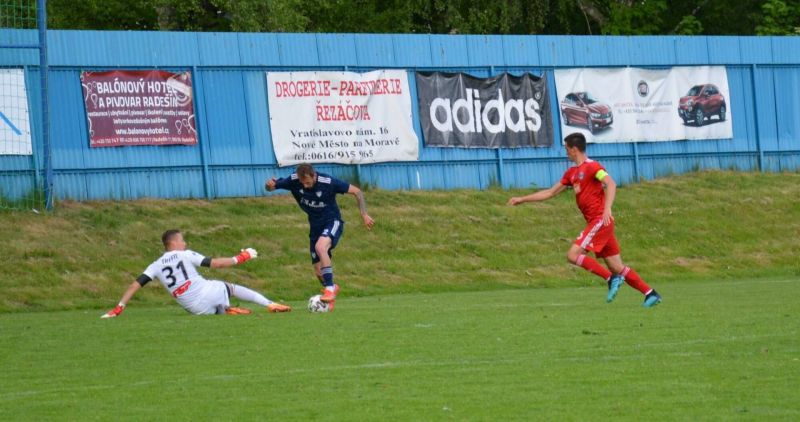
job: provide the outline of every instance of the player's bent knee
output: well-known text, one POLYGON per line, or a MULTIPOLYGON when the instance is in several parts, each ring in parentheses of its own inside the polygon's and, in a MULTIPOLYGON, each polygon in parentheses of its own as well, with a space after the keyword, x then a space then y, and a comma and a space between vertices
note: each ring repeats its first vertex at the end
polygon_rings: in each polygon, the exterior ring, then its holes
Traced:
POLYGON ((324 237, 320 237, 318 241, 315 244, 315 249, 319 254, 319 251, 326 251, 329 246, 330 246, 331 242, 330 238, 324 237))
POLYGON ((327 255, 327 248, 318 244, 315 247, 315 251, 317 254, 317 256, 322 257, 327 255))

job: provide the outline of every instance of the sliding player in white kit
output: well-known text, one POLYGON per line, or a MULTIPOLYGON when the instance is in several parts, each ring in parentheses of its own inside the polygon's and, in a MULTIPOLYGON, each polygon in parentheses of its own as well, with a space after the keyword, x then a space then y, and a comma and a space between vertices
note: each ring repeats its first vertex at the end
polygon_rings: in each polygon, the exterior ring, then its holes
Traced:
POLYGON ((149 266, 135 281, 131 283, 118 304, 114 309, 101 316, 101 318, 113 318, 122 313, 128 302, 139 289, 156 277, 182 307, 192 314, 200 315, 209 314, 250 314, 250 309, 230 307, 230 296, 266 307, 268 312, 288 312, 292 309, 288 306, 273 302, 257 292, 236 284, 215 280, 206 280, 197 271, 196 266, 203 266, 213 268, 223 268, 241 264, 257 256, 257 252, 251 248, 244 249, 237 256, 230 258, 209 258, 187 249, 180 230, 167 230, 161 237, 166 252, 149 266))

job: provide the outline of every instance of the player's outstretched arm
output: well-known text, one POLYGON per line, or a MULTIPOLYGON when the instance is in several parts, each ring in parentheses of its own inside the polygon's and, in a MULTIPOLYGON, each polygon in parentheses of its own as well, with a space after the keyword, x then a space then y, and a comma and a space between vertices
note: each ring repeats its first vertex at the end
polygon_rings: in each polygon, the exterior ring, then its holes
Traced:
POLYGON ((251 259, 257 258, 258 254, 256 250, 248 247, 249 248, 242 249, 239 254, 233 257, 229 258, 211 258, 208 266, 211 268, 224 268, 233 266, 241 264, 251 259))
POLYGON ((368 215, 367 210, 366 204, 363 192, 356 186, 351 184, 348 190, 348 193, 354 195, 357 201, 359 208, 360 213, 363 221, 368 230, 371 230, 375 223, 373 219, 368 215))
POLYGON ((139 289, 141 286, 137 280, 131 283, 115 308, 102 315, 101 318, 112 318, 116 317, 122 313, 125 309, 126 305, 139 289))
POLYGON ((543 201, 551 198, 556 196, 565 190, 566 186, 561 184, 560 182, 556 182, 554 185, 547 189, 542 190, 535 192, 535 193, 520 197, 514 197, 510 198, 507 204, 513 206, 521 204, 521 203, 543 201))

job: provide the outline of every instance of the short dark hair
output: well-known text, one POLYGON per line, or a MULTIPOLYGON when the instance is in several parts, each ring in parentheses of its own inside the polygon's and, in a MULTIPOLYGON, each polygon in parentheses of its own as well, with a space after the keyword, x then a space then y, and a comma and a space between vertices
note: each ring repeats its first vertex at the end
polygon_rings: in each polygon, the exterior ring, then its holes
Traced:
POLYGON ((314 176, 315 175, 315 171, 312 165, 307 163, 303 163, 299 165, 298 164, 296 171, 297 176, 300 177, 314 176))
POLYGON ((166 249, 169 242, 171 242, 173 238, 177 235, 181 233, 181 231, 177 229, 170 229, 165 231, 162 235, 162 243, 166 249))
POLYGON ((577 147, 581 152, 585 152, 586 148, 586 139, 584 135, 580 132, 576 132, 570 134, 564 139, 565 143, 568 147, 577 147))

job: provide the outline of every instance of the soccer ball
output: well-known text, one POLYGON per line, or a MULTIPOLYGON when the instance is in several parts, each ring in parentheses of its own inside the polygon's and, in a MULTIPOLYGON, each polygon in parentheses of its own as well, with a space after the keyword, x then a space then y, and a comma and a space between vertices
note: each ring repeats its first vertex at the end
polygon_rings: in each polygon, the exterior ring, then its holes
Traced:
POLYGON ((322 313, 329 312, 329 304, 321 300, 321 295, 316 295, 309 298, 307 307, 310 312, 315 313, 322 313))

